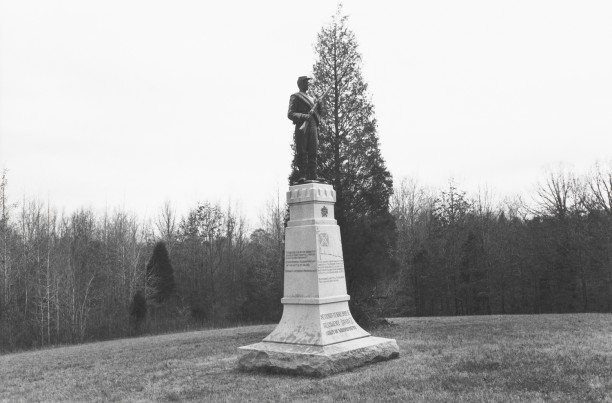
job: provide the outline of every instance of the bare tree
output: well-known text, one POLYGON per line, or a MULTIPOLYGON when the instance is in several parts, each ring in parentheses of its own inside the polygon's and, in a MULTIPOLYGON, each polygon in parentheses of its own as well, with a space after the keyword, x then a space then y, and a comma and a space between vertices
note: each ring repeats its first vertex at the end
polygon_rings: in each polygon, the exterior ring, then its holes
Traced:
POLYGON ((165 242, 167 246, 169 251, 171 252, 176 239, 177 234, 176 215, 175 211, 172 206, 170 201, 165 201, 155 220, 155 225, 160 236, 165 242))
POLYGON ((10 287, 9 289, 10 280, 11 256, 9 248, 11 235, 10 223, 9 222, 10 212, 7 191, 7 186, 8 182, 6 168, 2 173, 2 177, 0 180, 0 246, 2 255, 0 260, 3 277, 2 280, 2 299, 0 299, 0 319, 2 315, 4 309, 5 311, 8 306, 10 298, 10 287))
POLYGON ((415 230, 415 225, 417 220, 420 215, 431 207, 432 199, 430 192, 423 187, 419 185, 416 179, 402 178, 399 185, 395 187, 394 192, 390 201, 390 209, 397 222, 399 232, 406 234, 411 230, 415 230))
POLYGON ((428 275, 422 270, 423 266, 415 263, 415 257, 422 253, 422 244, 427 234, 427 228, 432 208, 433 198, 430 190, 424 188, 414 179, 403 178, 395 189, 390 201, 390 210, 395 220, 398 234, 396 249, 396 255, 401 265, 400 281, 396 282, 396 293, 401 297, 392 299, 398 304, 390 308, 398 310, 400 314, 411 313, 413 309, 417 315, 422 314, 424 295, 426 291, 422 280, 428 275), (404 305, 413 305, 407 312, 401 310, 404 305))
POLYGON ((549 172, 544 183, 540 183, 536 191, 537 195, 536 206, 534 213, 540 215, 547 215, 549 214, 562 219, 566 217, 571 212, 579 208, 581 202, 577 184, 578 180, 572 172, 561 168, 555 172, 549 172))
POLYGON ((590 192, 582 198, 586 207, 589 211, 597 210, 604 211, 607 215, 612 215, 612 163, 609 163, 607 167, 603 167, 598 163, 587 178, 587 187, 590 192))
POLYGON ((281 203, 280 192, 277 188, 277 194, 275 198, 270 198, 267 202, 263 210, 259 216, 259 226, 268 233, 275 242, 279 256, 281 256, 284 250, 285 228, 285 222, 287 211, 287 207, 286 203, 281 203))

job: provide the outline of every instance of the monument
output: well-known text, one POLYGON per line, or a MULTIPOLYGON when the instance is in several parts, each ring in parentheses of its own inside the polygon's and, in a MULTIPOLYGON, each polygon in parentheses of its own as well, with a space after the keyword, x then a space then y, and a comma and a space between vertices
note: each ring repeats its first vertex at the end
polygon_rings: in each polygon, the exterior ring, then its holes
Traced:
POLYGON ((290 99, 288 117, 295 125, 295 136, 296 160, 299 172, 298 184, 290 186, 287 199, 291 215, 285 233, 285 252, 283 314, 280 322, 272 333, 259 343, 240 347, 239 367, 248 370, 260 369, 277 372, 322 376, 360 366, 368 363, 399 357, 399 351, 396 341, 372 336, 358 325, 352 317, 348 304, 350 297, 347 293, 340 229, 334 218, 334 207, 336 194, 332 186, 319 179, 316 173, 317 160, 318 130, 322 112, 318 101, 313 100, 307 93, 309 77, 301 76, 297 82, 300 92, 293 94, 290 99))
POLYGON ((290 187, 287 197, 290 208, 290 220, 286 229, 285 250, 283 315, 280 322, 271 334, 258 343, 241 347, 240 368, 250 370, 259 369, 277 372, 322 376, 360 366, 368 363, 399 357, 399 350, 395 340, 374 337, 360 327, 353 319, 348 306, 350 297, 347 293, 340 230, 334 218, 335 192, 331 185, 310 181, 290 187))

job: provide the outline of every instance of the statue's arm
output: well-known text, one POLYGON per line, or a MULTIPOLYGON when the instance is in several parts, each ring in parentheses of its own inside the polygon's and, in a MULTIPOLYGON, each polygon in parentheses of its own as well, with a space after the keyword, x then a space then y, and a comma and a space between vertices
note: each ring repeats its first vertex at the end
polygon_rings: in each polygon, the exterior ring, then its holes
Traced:
POLYGON ((308 114, 301 113, 297 112, 297 104, 298 100, 296 95, 291 95, 289 103, 288 114, 288 118, 293 121, 294 124, 298 124, 303 122, 308 119, 308 114))

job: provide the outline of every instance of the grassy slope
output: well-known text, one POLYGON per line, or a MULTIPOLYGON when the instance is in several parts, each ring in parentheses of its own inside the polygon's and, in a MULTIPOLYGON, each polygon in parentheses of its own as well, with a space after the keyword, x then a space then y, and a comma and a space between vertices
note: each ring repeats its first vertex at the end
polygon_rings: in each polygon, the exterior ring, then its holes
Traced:
POLYGON ((237 347, 259 341, 272 330, 274 326, 258 326, 129 339, 0 356, 0 400, 88 400, 156 400, 169 401, 192 400, 219 401, 463 401, 607 401, 612 402, 612 314, 582 314, 578 315, 496 316, 444 318, 392 319, 397 326, 374 332, 378 336, 396 338, 400 348, 400 359, 375 364, 323 379, 314 379, 241 372, 236 371, 237 347))

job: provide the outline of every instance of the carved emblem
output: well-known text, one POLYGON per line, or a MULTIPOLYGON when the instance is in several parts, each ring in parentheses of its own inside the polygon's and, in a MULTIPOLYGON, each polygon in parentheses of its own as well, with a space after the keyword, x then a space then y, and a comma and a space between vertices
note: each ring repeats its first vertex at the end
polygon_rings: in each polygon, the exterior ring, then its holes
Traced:
POLYGON ((321 213, 322 217, 327 217, 328 215, 328 210, 326 206, 323 206, 321 210, 321 213))
POLYGON ((329 245, 329 237, 327 233, 319 233, 319 245, 322 247, 328 247, 329 245))

